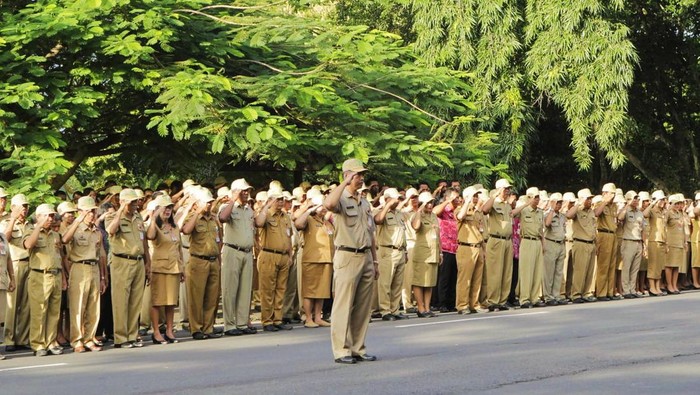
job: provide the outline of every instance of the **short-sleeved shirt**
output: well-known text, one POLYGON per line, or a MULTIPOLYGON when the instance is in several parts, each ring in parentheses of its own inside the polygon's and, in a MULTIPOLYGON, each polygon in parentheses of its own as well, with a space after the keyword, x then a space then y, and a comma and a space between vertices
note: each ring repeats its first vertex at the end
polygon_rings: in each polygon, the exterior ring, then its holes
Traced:
POLYGON ((696 243, 700 243, 700 220, 697 216, 691 219, 692 227, 692 231, 690 239, 690 241, 696 243))
POLYGON ((302 261, 311 263, 332 262, 333 254, 333 245, 334 229, 332 224, 328 221, 311 214, 308 218, 306 226, 303 231, 304 245, 302 252, 302 261))
MULTIPOLYGON (((217 221, 213 215, 204 216, 200 215, 196 220, 194 228, 189 236, 190 236, 190 255, 207 256, 205 257, 217 256, 219 253, 219 229, 217 221)), ((194 215, 198 213, 193 212, 188 215, 185 223, 189 222, 194 215)))
POLYGON ((533 208, 529 205, 523 208, 518 215, 520 219, 520 233, 521 237, 535 238, 539 238, 542 236, 544 220, 543 211, 537 207, 533 208))
POLYGON ((99 257, 102 240, 102 236, 100 231, 95 225, 89 226, 84 223, 80 223, 77 227, 72 239, 69 244, 71 248, 68 248, 68 259, 73 262, 76 262, 84 260, 97 260, 99 257))
POLYGON ((386 213, 383 224, 377 224, 377 229, 376 233, 378 246, 388 247, 405 248, 406 246, 406 226, 404 213, 396 210, 391 210, 386 213))
MULTIPOLYGON (((123 254, 135 256, 144 254, 144 246, 143 241, 145 238, 145 229, 143 220, 139 213, 134 213, 130 219, 124 215, 121 216, 119 226, 115 234, 109 236, 110 251, 114 254, 123 254)), ((109 213, 105 219, 105 226, 109 229, 110 223, 116 218, 116 213, 109 213)))
POLYGON ((649 241, 660 242, 666 242, 666 215, 665 211, 657 207, 653 207, 650 211, 649 218, 649 241))
POLYGON ((183 272, 183 265, 180 253, 181 243, 180 230, 176 227, 172 227, 166 230, 164 224, 163 228, 155 227, 156 231, 156 236, 154 240, 149 240, 149 244, 151 251, 151 271, 155 273, 176 274, 183 272))
POLYGON ((672 210, 669 210, 666 219, 666 241, 668 246, 674 248, 683 248, 685 243, 685 235, 683 213, 672 210))
MULTIPOLYGON (((425 263, 438 263, 440 258, 440 253, 441 249, 440 244, 440 237, 439 222, 437 216, 432 213, 423 213, 421 216, 420 228, 416 230, 416 240, 413 252, 413 261, 425 263)), ((411 217, 412 222, 417 213, 413 213, 411 217)))
POLYGON ((628 208, 625 214, 624 226, 622 226, 623 230, 622 238, 625 240, 641 241, 642 237, 644 222, 644 217, 642 211, 628 208))
MULTIPOLYGON (((555 212, 552 216, 552 218, 549 226, 545 228, 545 238, 556 241, 563 241, 566 237, 566 228, 567 218, 563 213, 559 212, 555 212)), ((544 215, 549 215, 548 213, 544 215)))
POLYGON ((0 231, 0 290, 6 290, 9 286, 9 277, 7 271, 7 267, 6 262, 10 254, 9 247, 4 234, 0 231))
POLYGON ((488 224, 489 234, 502 237, 508 237, 512 236, 513 232, 511 213, 512 211, 511 205, 504 201, 495 200, 492 207, 488 214, 488 224))
POLYGON ((458 228, 458 242, 460 243, 477 244, 483 242, 483 235, 481 231, 481 224, 483 220, 483 212, 474 208, 468 209, 461 221, 459 221, 458 228))
MULTIPOLYGON (((606 205, 603 210, 601 214, 597 218, 597 228, 600 230, 615 232, 617 228, 617 221, 616 223, 617 215, 617 210, 615 205, 611 203, 606 205)), ((604 204, 603 202, 599 204, 604 204)))
MULTIPOLYGON (((29 265, 30 269, 45 270, 61 269, 61 250, 62 246, 60 234, 52 230, 41 229, 35 246, 28 250, 29 254, 29 265)), ((29 238, 34 229, 34 225, 27 225, 22 241, 22 243, 29 238)))
POLYGON ((595 214, 592 208, 585 209, 581 205, 577 211, 572 223, 573 234, 573 238, 586 241, 591 241, 595 240, 596 234, 596 219, 595 214))
MULTIPOLYGON (((28 251, 23 247, 22 240, 25 233, 27 223, 23 221, 24 222, 15 221, 12 232, 12 238, 8 241, 9 247, 9 252, 12 260, 15 261, 28 259, 29 255, 28 251)), ((9 223, 9 218, 5 218, 0 224, 0 231, 4 233, 9 223)))
POLYGON ((447 204, 441 213, 437 216, 439 220, 441 244, 442 251, 455 254, 458 246, 457 241, 457 222, 454 210, 450 204, 447 204))
POLYGON ((260 229, 259 238, 261 247, 278 251, 282 251, 286 252, 290 250, 292 246, 291 242, 292 232, 291 220, 288 214, 280 210, 276 212, 270 208, 267 213, 265 226, 260 229))
POLYGON ((233 204, 234 206, 227 221, 223 222, 223 239, 224 243, 231 244, 246 249, 250 248, 252 249, 254 245, 255 235, 254 214, 252 209, 246 204, 242 205, 238 202, 222 205, 219 214, 229 204, 233 204))
POLYGON ((374 230, 374 223, 371 217, 371 207, 369 203, 366 199, 359 197, 354 197, 346 188, 342 193, 334 214, 335 237, 334 242, 336 247, 363 248, 370 248, 372 245, 372 237, 374 230))

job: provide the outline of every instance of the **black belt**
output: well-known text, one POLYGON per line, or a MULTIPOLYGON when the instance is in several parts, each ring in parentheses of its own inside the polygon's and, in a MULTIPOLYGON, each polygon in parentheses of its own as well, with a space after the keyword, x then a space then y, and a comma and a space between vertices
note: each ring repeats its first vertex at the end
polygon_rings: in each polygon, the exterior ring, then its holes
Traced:
POLYGON ((266 248, 262 248, 262 252, 263 251, 280 255, 287 255, 288 253, 288 251, 278 250, 266 248))
POLYGON ((61 274, 61 269, 36 269, 32 268, 31 270, 38 273, 47 274, 58 275, 60 272, 61 274))
POLYGON ((252 251, 252 248, 245 248, 237 246, 233 244, 226 243, 222 243, 225 245, 233 249, 238 250, 243 252, 248 253, 252 251))
POLYGON ((572 240, 585 243, 590 244, 594 244, 595 242, 595 240, 586 240, 575 238, 572 240))
POLYGON ((396 250, 403 251, 405 250, 405 247, 398 247, 391 245, 380 245, 380 247, 389 248, 396 250))
POLYGON ((217 260, 218 256, 214 255, 215 256, 207 256, 192 254, 189 255, 203 260, 209 261, 213 261, 217 260))
POLYGON ((16 262, 28 262, 29 260, 29 258, 27 257, 25 258, 20 258, 22 259, 13 260, 16 262))
POLYGON ((623 238, 624 241, 638 242, 642 242, 642 240, 641 239, 635 240, 637 239, 625 239, 623 238))
POLYGON ((366 251, 370 249, 370 247, 355 248, 344 246, 338 246, 336 249, 341 251, 352 252, 356 254, 364 253, 366 251))
POLYGON ((563 244, 564 242, 564 240, 558 241, 553 239, 547 238, 545 237, 546 240, 560 244, 563 244))
POLYGON ((183 246, 185 245, 181 246, 186 249, 189 249, 191 247, 189 246, 183 246))
POLYGON ((470 243, 458 242, 459 245, 463 245, 465 246, 478 248, 481 247, 481 242, 477 243, 470 243))
POLYGON ((133 255, 123 254, 113 253, 113 255, 124 259, 133 260, 137 261, 143 259, 143 256, 141 255, 133 255))
POLYGON ((540 238, 525 236, 521 237, 524 239, 537 241, 541 239, 540 238))
POLYGON ((79 261, 73 261, 73 263, 76 263, 90 265, 92 266, 97 265, 98 261, 96 260, 81 260, 79 261))
POLYGON ((509 240, 512 238, 509 236, 502 236, 491 234, 490 233, 490 237, 491 237, 504 240, 509 240))
POLYGON ((616 233, 615 232, 610 230, 602 229, 597 229, 599 233, 600 232, 612 234, 616 233))

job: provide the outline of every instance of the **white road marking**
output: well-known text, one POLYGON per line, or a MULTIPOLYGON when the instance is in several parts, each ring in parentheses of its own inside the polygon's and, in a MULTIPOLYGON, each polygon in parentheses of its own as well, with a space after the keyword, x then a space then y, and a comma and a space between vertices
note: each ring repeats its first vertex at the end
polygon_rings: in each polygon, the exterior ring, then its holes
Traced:
POLYGON ((455 320, 443 321, 431 322, 415 324, 398 325, 396 328, 403 328, 424 326, 433 325, 449 324, 454 323, 467 321, 478 320, 496 319, 503 318, 511 318, 524 316, 546 314, 550 312, 544 311, 539 312, 534 312, 518 314, 502 315, 483 317, 468 318, 455 320))
POLYGON ((13 371, 19 370, 34 369, 38 368, 51 367, 69 365, 66 363, 58 363, 54 364, 34 365, 31 366, 17 367, 12 368, 0 369, 0 372, 13 371))

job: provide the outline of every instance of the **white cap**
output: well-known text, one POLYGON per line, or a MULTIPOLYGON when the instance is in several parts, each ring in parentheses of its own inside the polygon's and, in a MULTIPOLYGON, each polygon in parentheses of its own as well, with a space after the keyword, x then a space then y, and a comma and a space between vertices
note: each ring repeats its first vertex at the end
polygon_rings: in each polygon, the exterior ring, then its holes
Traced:
POLYGON ((201 203, 205 204, 207 203, 215 200, 211 192, 208 188, 200 187, 198 187, 196 191, 193 192, 193 196, 201 203))
POLYGON ((614 203, 618 204, 622 204, 626 203, 625 197, 624 196, 619 194, 615 194, 615 196, 613 200, 614 203))
POLYGON ((496 182, 495 187, 495 189, 506 188, 511 187, 511 186, 510 182, 506 179, 500 179, 496 182))
POLYGON ((434 198, 430 192, 424 191, 425 192, 421 192, 418 196, 418 199, 420 203, 427 203, 433 201, 434 198))
POLYGON ((274 180, 269 183, 269 190, 276 189, 281 190, 279 191, 283 190, 283 188, 281 182, 277 180, 274 180))
POLYGON ((397 189, 395 188, 389 188, 384 191, 383 195, 385 198, 398 199, 400 195, 397 189))
POLYGON ((301 201, 303 197, 306 193, 304 191, 302 187, 297 187, 292 190, 292 194, 297 200, 301 201))
POLYGON ((145 197, 145 196, 144 192, 140 189, 134 189, 134 191, 139 199, 145 197))
POLYGON ((268 195, 266 191, 261 191, 256 194, 255 199, 257 201, 265 202, 268 198, 268 195))
POLYGON ((217 193, 217 198, 222 198, 226 196, 230 193, 231 190, 227 186, 223 186, 223 187, 218 188, 217 193))
POLYGON ((409 199, 413 197, 414 196, 418 196, 418 192, 417 189, 412 187, 413 188, 409 188, 405 193, 406 199, 409 199))
POLYGON ((98 208, 93 198, 89 196, 84 196, 78 199, 77 208, 80 210, 91 210, 96 209, 98 208))
POLYGON ((56 212, 53 205, 46 203, 39 205, 36 210, 36 215, 42 215, 55 214, 56 212))
POLYGON ((57 212, 61 215, 64 215, 65 213, 72 212, 77 212, 77 209, 75 205, 71 202, 69 202, 65 201, 65 202, 60 203, 57 208, 57 212))
POLYGON ((565 192, 563 195, 563 200, 565 200, 571 202, 572 202, 576 200, 576 195, 572 192, 565 192))
POLYGON ((195 182, 195 181, 191 179, 187 179, 187 180, 183 182, 183 189, 187 188, 189 186, 193 186, 200 185, 195 182))
POLYGON ((235 189, 241 190, 245 190, 252 189, 252 186, 249 185, 244 178, 240 178, 233 181, 231 185, 230 190, 237 190, 235 189))
POLYGON ((117 185, 113 185, 107 189, 107 193, 115 195, 119 194, 122 190, 121 186, 117 185))
POLYGON ((321 193, 321 195, 315 196, 312 199, 311 197, 311 201, 312 205, 317 206, 323 204, 324 197, 321 193))
POLYGON ((668 199, 670 204, 672 204, 679 203, 684 201, 684 198, 682 194, 671 194, 668 199))
MULTIPOLYGON (((549 200, 552 201, 556 202, 564 200, 563 199, 562 193, 556 192, 554 193, 553 193, 549 196, 549 200)), ((572 193, 572 195, 572 200, 574 197, 572 193)))
POLYGON ((650 201, 651 199, 649 192, 645 191, 640 191, 638 195, 641 203, 641 201, 650 201))
POLYGON ((156 203, 154 204, 159 207, 165 207, 169 206, 174 205, 174 204, 169 196, 165 194, 155 197, 157 198, 151 201, 156 203))
POLYGON ((12 197, 11 201, 11 205, 16 206, 20 206, 29 204, 28 200, 24 194, 17 194, 12 197))
POLYGON ((8 194, 5 190, 4 188, 0 187, 0 198, 7 197, 8 195, 8 194))
POLYGON ((477 190, 474 186, 469 186, 463 190, 462 195, 465 200, 467 199, 471 199, 474 195, 479 193, 481 191, 477 190))
POLYGON ((639 196, 636 191, 632 190, 625 192, 624 198, 627 200, 633 200, 634 198, 639 196))
POLYGON ((146 211, 154 211, 156 208, 157 207, 156 200, 150 200, 146 205, 146 211))
POLYGON ((307 193, 307 199, 311 199, 316 196, 323 196, 323 193, 319 190, 321 189, 315 189, 311 188, 307 193))
POLYGON ((290 192, 286 191, 283 191, 282 193, 284 200, 290 201, 294 199, 290 192))
POLYGON ((526 192, 525 196, 526 196, 529 198, 533 198, 537 196, 539 196, 540 191, 539 190, 537 187, 531 187, 527 189, 526 192))
POLYGON ((591 189, 585 188, 578 191, 577 196, 580 199, 586 199, 593 196, 590 190, 591 189))
POLYGON ((139 198, 135 191, 133 189, 128 188, 121 190, 119 193, 119 199, 126 202, 130 202, 139 198))
POLYGON ((610 192, 615 193, 617 188, 616 187, 614 183, 607 183, 603 186, 602 191, 603 192, 610 192))
POLYGON ((595 195, 592 200, 592 203, 595 205, 603 201, 603 199, 602 195, 595 195))
POLYGON ((651 198, 654 200, 660 200, 666 198, 666 197, 665 193, 661 190, 656 190, 651 194, 651 198))
POLYGON ((267 195, 268 199, 278 199, 283 198, 283 193, 281 189, 273 188, 272 188, 267 191, 267 195))
POLYGON ((543 200, 549 200, 550 198, 548 192, 545 190, 540 190, 539 193, 540 199, 543 200))
POLYGON ((695 196, 695 200, 700 200, 700 192, 698 193, 696 193, 695 196))

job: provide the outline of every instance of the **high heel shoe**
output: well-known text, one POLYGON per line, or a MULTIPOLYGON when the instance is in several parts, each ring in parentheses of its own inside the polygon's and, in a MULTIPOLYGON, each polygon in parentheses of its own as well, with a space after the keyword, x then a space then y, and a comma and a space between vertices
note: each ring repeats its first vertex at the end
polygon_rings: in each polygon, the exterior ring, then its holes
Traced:
POLYGON ((171 344, 176 343, 180 343, 178 342, 180 341, 175 338, 171 338, 166 335, 163 335, 164 338, 166 342, 171 344))
POLYGON ((154 337, 152 337, 152 342, 157 345, 159 344, 161 345, 166 344, 169 342, 166 340, 161 340, 163 341, 158 340, 154 337))

